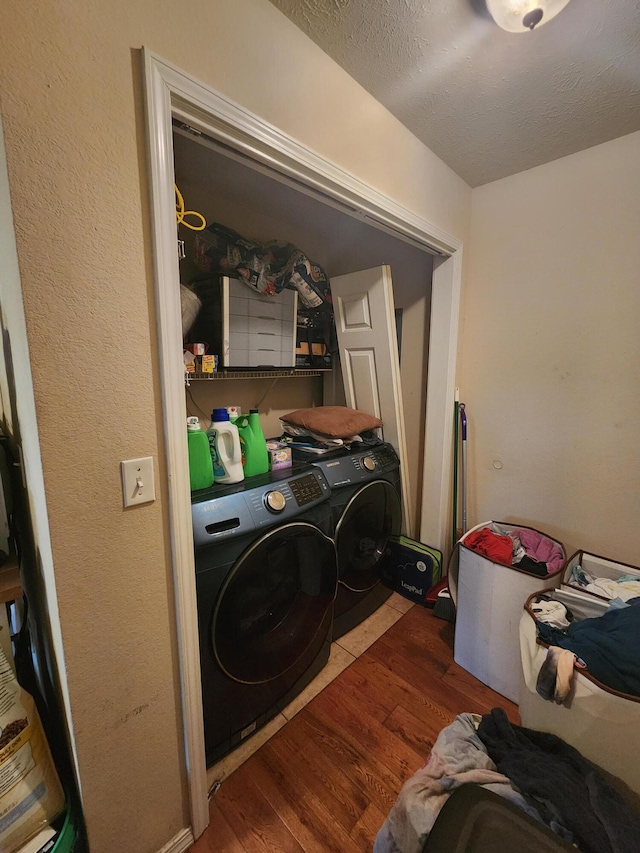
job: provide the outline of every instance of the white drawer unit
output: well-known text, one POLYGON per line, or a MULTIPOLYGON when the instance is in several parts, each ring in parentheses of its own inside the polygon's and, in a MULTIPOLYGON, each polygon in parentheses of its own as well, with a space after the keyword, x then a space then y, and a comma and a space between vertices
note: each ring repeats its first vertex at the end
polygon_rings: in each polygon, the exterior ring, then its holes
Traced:
POLYGON ((223 330, 222 337, 222 367, 295 367, 295 336, 297 307, 297 291, 287 289, 275 296, 267 297, 253 290, 241 281, 223 276, 221 281, 223 330))
POLYGON ((202 307, 188 338, 189 343, 202 342, 207 343, 207 353, 219 356, 219 368, 295 368, 297 291, 288 289, 274 296, 266 297, 255 291, 242 281, 224 276, 203 279, 192 285, 202 302, 202 307))

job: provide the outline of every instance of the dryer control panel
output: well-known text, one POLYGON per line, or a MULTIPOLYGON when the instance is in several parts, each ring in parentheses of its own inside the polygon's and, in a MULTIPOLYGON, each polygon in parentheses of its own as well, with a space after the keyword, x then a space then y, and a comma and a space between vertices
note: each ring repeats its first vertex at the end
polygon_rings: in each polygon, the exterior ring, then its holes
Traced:
POLYGON ((326 460, 322 460, 312 463, 325 474, 331 488, 362 483, 375 479, 381 475, 399 468, 399 458, 391 445, 383 444, 376 447, 348 453, 342 456, 326 460))
POLYGON ((234 538, 293 519, 308 509, 328 499, 330 495, 330 487, 322 471, 311 467, 299 475, 255 486, 248 480, 244 489, 241 484, 231 493, 202 499, 192 502, 192 518, 195 549, 220 541, 234 538))

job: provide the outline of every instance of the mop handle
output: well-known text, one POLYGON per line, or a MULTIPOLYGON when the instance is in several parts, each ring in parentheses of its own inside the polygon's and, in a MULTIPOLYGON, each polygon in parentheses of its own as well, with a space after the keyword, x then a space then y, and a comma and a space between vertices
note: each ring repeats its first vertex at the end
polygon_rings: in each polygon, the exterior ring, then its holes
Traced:
POLYGON ((458 504, 458 465, 459 443, 459 402, 456 398, 454 406, 454 445, 453 468, 453 487, 452 510, 452 548, 456 546, 457 538, 458 504))
POLYGON ((467 504, 466 487, 467 465, 466 451, 467 451, 466 443, 467 437, 467 419, 464 403, 460 403, 459 407, 461 426, 462 450, 461 481, 462 531, 463 535, 467 532, 467 504))
POLYGON ((462 441, 466 441, 467 437, 467 420, 464 403, 460 403, 459 406, 460 415, 461 423, 461 431, 462 441))

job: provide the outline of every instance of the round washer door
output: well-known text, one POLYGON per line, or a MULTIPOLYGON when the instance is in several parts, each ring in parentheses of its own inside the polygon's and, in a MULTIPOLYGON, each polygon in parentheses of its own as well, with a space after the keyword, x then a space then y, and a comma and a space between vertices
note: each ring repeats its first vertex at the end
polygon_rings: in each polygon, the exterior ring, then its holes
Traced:
POLYGON ((243 683, 263 683, 278 678, 298 662, 315 643, 320 648, 326 638, 322 632, 327 626, 327 613, 331 610, 336 593, 337 577, 337 563, 334 543, 315 526, 306 522, 293 522, 269 531, 243 552, 234 564, 221 588, 214 611, 211 628, 212 647, 219 666, 230 678, 243 683))
POLYGON ((340 583, 354 592, 366 592, 380 582, 380 563, 391 535, 400 535, 402 514, 399 494, 390 483, 381 480, 368 483, 352 495, 337 525, 335 534, 340 583))

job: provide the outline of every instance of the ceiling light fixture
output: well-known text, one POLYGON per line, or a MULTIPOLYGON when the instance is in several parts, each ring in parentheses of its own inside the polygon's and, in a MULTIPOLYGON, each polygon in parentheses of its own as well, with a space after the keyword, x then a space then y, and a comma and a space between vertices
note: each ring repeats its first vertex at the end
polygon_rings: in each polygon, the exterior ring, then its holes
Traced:
POLYGON ((503 29, 509 32, 525 32, 543 24, 555 17, 569 2, 569 0, 486 0, 487 7, 495 22, 503 29))

